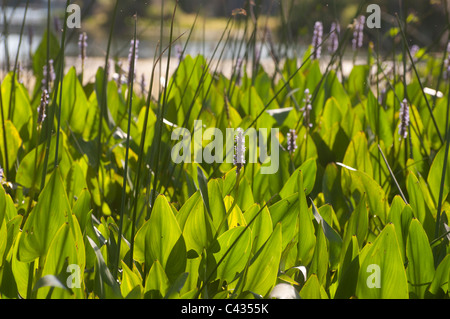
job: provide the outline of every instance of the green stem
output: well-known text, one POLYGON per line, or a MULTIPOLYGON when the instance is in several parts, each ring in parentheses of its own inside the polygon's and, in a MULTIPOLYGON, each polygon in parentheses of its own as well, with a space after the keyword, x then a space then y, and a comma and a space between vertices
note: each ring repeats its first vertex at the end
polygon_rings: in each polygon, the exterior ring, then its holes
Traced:
POLYGON ((404 41, 405 45, 404 46, 407 52, 411 62, 414 71, 421 89, 422 94, 424 98, 434 126, 435 126, 436 131, 442 144, 444 144, 444 140, 440 132, 435 118, 426 94, 424 91, 424 88, 416 67, 412 56, 409 48, 406 44, 407 44, 407 41, 405 33, 401 23, 399 19, 398 14, 396 14, 396 18, 404 41))
MULTIPOLYGON (((60 78, 60 82, 59 89, 60 87, 59 99, 59 103, 57 121, 56 143, 55 148, 55 157, 54 164, 55 170, 58 165, 59 142, 60 137, 61 119, 62 98, 63 94, 64 67, 65 44, 66 40, 67 27, 67 23, 64 23, 63 33, 61 39, 61 56, 59 73, 60 78)), ((68 16, 68 12, 66 10, 64 21, 67 21, 68 16)), ((67 0, 66 5, 66 9, 70 4, 70 0, 67 0)))
POLYGON ((390 173, 390 174, 394 181, 396 185, 398 190, 399 190, 401 196, 405 203, 408 204, 408 203, 405 196, 402 191, 399 184, 398 183, 396 179, 394 174, 393 173, 385 156, 381 149, 381 148, 378 144, 378 148, 381 153, 382 156, 390 173))
MULTIPOLYGON (((168 89, 166 84, 164 88, 163 101, 161 107, 159 108, 159 112, 156 125, 157 125, 156 145, 155 162, 155 167, 153 179, 153 195, 151 198, 151 209, 150 214, 153 209, 154 203, 156 199, 156 195, 157 185, 159 170, 160 154, 161 148, 161 140, 163 125, 163 118, 165 113, 165 109, 167 102, 167 97, 168 89)), ((166 72, 165 78, 167 83, 169 78, 169 74, 170 64, 171 57, 172 45, 169 45, 166 72)), ((176 2, 172 18, 170 32, 170 43, 172 43, 173 31, 174 20, 178 4, 178 0, 176 2)))
POLYGON ((127 129, 126 148, 123 180, 122 191, 121 204, 119 225, 117 243, 117 249, 115 262, 116 262, 115 266, 113 270, 113 277, 117 279, 117 275, 120 261, 120 251, 122 238, 123 226, 123 221, 125 214, 126 191, 128 171, 129 156, 130 142, 131 126, 132 114, 132 108, 134 85, 135 63, 136 58, 137 24, 137 17, 135 14, 134 35, 134 40, 133 44, 131 64, 129 74, 128 102, 128 124, 127 129))
MULTIPOLYGON (((448 97, 447 101, 447 105, 446 126, 446 142, 443 167, 439 192, 439 197, 438 201, 437 210, 435 230, 435 238, 439 238, 440 226, 440 221, 442 202, 443 198, 443 194, 445 179, 447 164, 448 160, 448 156, 450 144, 450 130, 448 129, 449 119, 450 100, 448 97)), ((450 89, 450 85, 449 83, 449 87, 450 89)))

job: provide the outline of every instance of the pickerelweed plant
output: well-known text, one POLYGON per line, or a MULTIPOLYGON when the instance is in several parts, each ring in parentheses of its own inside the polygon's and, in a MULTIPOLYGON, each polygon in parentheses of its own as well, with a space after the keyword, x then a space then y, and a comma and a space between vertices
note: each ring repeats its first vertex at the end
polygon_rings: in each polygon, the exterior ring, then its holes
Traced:
MULTIPOLYGON (((450 204, 450 172, 448 168, 450 91, 447 73, 449 52, 437 43, 449 42, 436 34, 435 46, 422 46, 414 53, 408 40, 414 22, 397 15, 395 36, 382 38, 393 43, 384 49, 376 30, 365 30, 364 3, 359 6, 351 26, 344 28, 343 21, 304 21, 311 29, 300 40, 288 31, 295 20, 295 1, 281 2, 280 25, 282 36, 268 30, 273 18, 253 1, 232 12, 210 54, 188 54, 197 30, 198 13, 189 31, 180 33, 177 22, 180 8, 175 4, 169 26, 161 13, 160 37, 150 69, 138 68, 146 52, 145 20, 133 16, 134 30, 129 30, 122 60, 113 44, 117 16, 123 11, 123 2, 115 0, 103 64, 90 77, 85 66, 87 42, 96 40, 87 30, 53 29, 50 0, 46 30, 25 64, 33 81, 18 81, 19 63, 4 57, 0 92, 0 298, 139 298, 210 298, 223 299, 280 297, 279 288, 289 284, 290 295, 304 299, 393 298, 449 298, 450 267, 449 220, 450 204), (206 136, 184 149, 195 158, 206 149, 215 161, 173 161, 171 155, 180 141, 171 137, 181 130, 183 136, 206 136), (79 59, 75 66, 68 65, 67 47, 79 41, 79 59), (217 143, 211 131, 237 133, 230 138, 232 147, 217 143), (265 139, 280 143, 249 143, 246 138, 254 130, 265 139), (274 158, 278 159, 276 173, 265 174, 274 158), (351 54, 368 57, 352 65, 351 54), (265 154, 259 162, 252 159, 256 153, 265 154), (351 65, 348 73, 342 64, 351 65)), ((1 44, 8 48, 8 23, 1 44)), ((22 20, 22 36, 27 21, 22 20)))

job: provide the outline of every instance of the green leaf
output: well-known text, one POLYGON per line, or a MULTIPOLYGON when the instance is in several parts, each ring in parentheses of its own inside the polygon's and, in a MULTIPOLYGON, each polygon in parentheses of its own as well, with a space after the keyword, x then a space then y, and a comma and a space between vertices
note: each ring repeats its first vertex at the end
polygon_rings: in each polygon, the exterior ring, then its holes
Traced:
MULTIPOLYGON (((84 298, 84 282, 83 278, 85 261, 83 260, 85 252, 83 242, 81 241, 82 246, 78 246, 79 243, 72 232, 69 224, 64 224, 55 236, 50 246, 42 273, 44 276, 53 275, 59 278, 62 282, 66 283, 71 272, 67 271, 69 265, 75 265, 79 268, 79 272, 74 274, 82 277, 75 280, 80 282, 80 287, 73 288, 73 292, 77 298, 84 298), (79 248, 83 248, 81 252, 79 252, 79 248), (78 258, 82 253, 83 257, 78 258)), ((68 298, 73 294, 66 291, 56 290, 52 291, 48 288, 46 289, 40 289, 36 297, 40 299, 48 297, 51 293, 51 297, 57 299, 68 298)))
POLYGON ((217 264, 221 261, 217 269, 217 278, 218 278, 229 283, 233 281, 239 273, 243 270, 246 265, 251 252, 251 231, 247 228, 243 226, 236 227, 229 230, 220 236, 215 243, 211 247, 216 264, 217 264))
POLYGON ((6 154, 8 157, 8 163, 9 165, 8 170, 11 171, 16 164, 17 160, 19 156, 19 151, 21 147, 23 142, 21 138, 19 133, 14 125, 11 121, 5 121, 5 126, 7 149, 7 154, 4 143, 3 129, 0 127, 0 141, 1 163, 1 167, 6 168, 6 154))
MULTIPOLYGON (((328 244, 329 250, 329 260, 331 269, 336 269, 339 257, 340 256, 343 242, 341 237, 320 214, 312 200, 312 208, 313 214, 317 222, 322 229, 323 233, 328 241, 329 245, 328 244)), ((316 251, 318 247, 316 242, 316 251)), ((319 275, 319 279, 321 278, 319 275)))
POLYGON ((384 109, 378 102, 372 91, 369 91, 368 97, 366 101, 364 101, 366 105, 366 116, 368 120, 370 127, 372 131, 380 140, 384 141, 384 144, 388 146, 392 145, 393 141, 394 135, 391 128, 390 122, 388 119, 387 113, 384 109))
POLYGON ((378 183, 366 173, 344 167, 341 169, 342 177, 341 181, 343 185, 344 194, 354 197, 355 190, 361 196, 364 194, 371 194, 367 198, 368 205, 370 214, 379 217, 382 223, 385 224, 387 218, 388 202, 386 194, 378 183))
POLYGON ((323 230, 324 226, 324 221, 321 219, 319 225, 317 232, 317 239, 315 248, 309 271, 310 274, 316 274, 319 281, 320 285, 324 285, 326 281, 327 274, 329 262, 328 252, 327 247, 326 238, 323 230))
POLYGON ((208 190, 209 200, 212 217, 212 221, 214 228, 218 233, 217 235, 223 234, 227 228, 226 226, 219 230, 218 228, 226 216, 226 210, 218 180, 212 179, 208 184, 208 190))
POLYGON ((398 244, 401 251, 403 263, 405 264, 407 260, 406 257, 406 243, 410 225, 410 223, 413 217, 411 206, 405 204, 402 198, 397 194, 392 202, 388 221, 394 225, 397 237, 398 244))
POLYGON ((210 220, 206 211, 205 211, 203 202, 199 196, 195 204, 191 210, 186 212, 187 214, 183 230, 183 236, 186 243, 186 247, 187 251, 191 250, 191 249, 196 251, 198 255, 201 255, 203 249, 207 248, 212 240, 213 236, 213 232, 211 228, 210 220))
POLYGON ((73 132, 81 135, 84 131, 88 114, 88 101, 83 88, 78 79, 75 67, 71 67, 65 77, 64 77, 62 93, 64 97, 62 100, 61 111, 61 125, 64 129, 67 123, 73 132))
POLYGON ((368 232, 369 220, 368 212, 366 204, 366 194, 364 193, 360 200, 358 205, 353 212, 347 224, 345 232, 344 241, 344 247, 350 242, 352 236, 356 235, 359 244, 361 249, 366 237, 368 232))
POLYGON ((70 169, 65 180, 67 195, 72 207, 77 200, 83 190, 87 188, 86 179, 82 169, 79 163, 75 162, 70 169))
POLYGON ((145 298, 156 299, 162 299, 166 294, 168 288, 169 288, 170 284, 169 280, 166 275, 163 268, 157 259, 153 264, 147 276, 145 287, 145 298))
POLYGON ((273 229, 279 223, 281 224, 282 228, 283 237, 282 246, 283 251, 294 236, 296 231, 297 226, 298 212, 298 194, 294 194, 290 196, 273 204, 269 209, 271 216, 273 225, 273 229))
MULTIPOLYGON (((31 136, 31 121, 34 113, 29 100, 28 94, 24 86, 19 84, 16 77, 14 84, 14 88, 12 91, 12 71, 2 80, 1 87, 0 86, 3 109, 3 115, 5 120, 10 120, 13 125, 8 125, 11 127, 15 127, 17 131, 21 134, 22 138, 26 138, 26 142, 31 136), (11 90, 14 98, 12 102, 11 109, 12 114, 9 113, 11 90)), ((12 132, 12 137, 15 137, 15 132, 12 132)), ((18 142, 14 140, 10 142, 18 142)), ((7 138, 9 135, 7 131, 7 138)), ((10 143, 8 140, 8 147, 10 143)))
POLYGON ((89 213, 91 211, 90 207, 91 203, 91 197, 89 191, 85 188, 80 194, 79 198, 78 199, 75 203, 73 207, 73 214, 76 216, 82 232, 84 233, 84 232, 88 226, 91 221, 89 213))
POLYGON ((94 289, 97 295, 101 298, 121 298, 121 293, 120 288, 117 282, 112 275, 104 260, 102 253, 94 241, 88 236, 88 240, 90 244, 94 251, 97 258, 95 277, 95 285, 94 289))
POLYGON ((202 169, 198 165, 197 170, 197 174, 199 189, 208 214, 212 217, 211 212, 209 200, 208 189, 207 184, 207 180, 202 169))
POLYGON ((360 132, 354 136, 349 145, 345 154, 343 162, 344 164, 354 168, 361 172, 365 172, 368 176, 373 177, 373 170, 369 152, 367 138, 363 132, 360 132))
POLYGON ((174 280, 180 273, 184 271, 186 263, 186 246, 180 229, 177 221, 165 197, 160 194, 155 201, 154 208, 149 220, 145 223, 136 235, 136 250, 135 255, 137 260, 145 261, 148 265, 152 264, 157 260, 160 262, 170 280, 174 280))
POLYGON ((396 237, 394 225, 388 224, 378 236, 371 246, 370 245, 363 256, 361 252, 361 263, 356 290, 356 296, 361 299, 408 299, 408 284, 406 275, 396 237))
POLYGON ((121 261, 122 269, 122 282, 120 286, 122 295, 126 298, 141 299, 143 290, 142 282, 142 278, 138 275, 138 271, 133 272, 123 261, 121 261))
MULTIPOLYGON (((27 298, 29 276, 29 272, 32 265, 32 263, 28 263, 22 262, 18 259, 18 252, 19 242, 21 237, 23 233, 19 232, 13 246, 11 264, 11 268, 17 290, 20 296, 24 298, 27 298)), ((34 268, 31 270, 34 271, 34 268)))
POLYGON ((300 170, 303 176, 303 182, 304 190, 306 195, 310 194, 313 189, 315 183, 317 170, 317 165, 315 159, 309 159, 303 163, 300 168, 293 172, 293 173, 284 185, 279 194, 281 198, 285 198, 288 196, 298 192, 298 176, 300 170))
POLYGON ((443 294, 447 294, 448 290, 448 281, 450 277, 450 254, 448 254, 440 263, 437 268, 432 282, 429 288, 429 292, 438 298, 438 297, 442 297, 443 294))
POLYGON ((351 98, 357 97, 361 98, 367 96, 367 92, 369 87, 368 75, 369 77, 370 67, 367 65, 355 65, 352 70, 348 78, 347 85, 347 92, 351 98))
MULTIPOLYGON (((442 177, 443 168, 444 168, 445 147, 442 147, 440 151, 435 156, 430 168, 427 179, 427 183, 428 185, 436 207, 439 199, 439 194, 442 177)), ((446 173, 444 177, 443 191, 442 195, 444 200, 446 198, 449 192, 450 180, 450 161, 447 161, 446 173)))
MULTIPOLYGON (((37 151, 36 148, 27 153, 20 163, 17 171, 16 180, 17 183, 27 188, 34 188, 38 189, 42 177, 44 166, 44 160, 46 149, 46 141, 38 146, 37 151)), ((72 166, 72 161, 67 150, 67 138, 62 130, 60 134, 58 160, 60 173, 61 177, 65 177, 72 166)), ((54 156, 56 149, 56 134, 51 139, 50 149, 48 150, 49 154, 48 169, 46 177, 46 182, 47 184, 50 177, 54 172, 55 162, 54 164, 55 156, 54 156)))
POLYGON ((272 233, 273 229, 273 224, 271 216, 268 207, 264 206, 258 216, 254 217, 260 210, 259 205, 255 204, 244 213, 245 219, 248 225, 253 219, 252 225, 251 223, 250 227, 252 236, 252 250, 255 252, 259 250, 264 244, 268 239, 272 233))
POLYGON ((282 242, 282 233, 281 224, 277 224, 271 236, 260 250, 256 254, 252 259, 247 271, 247 274, 243 289, 243 294, 250 291, 264 296, 268 294, 275 285, 276 281, 281 254, 282 250, 281 246, 282 242))
POLYGON ((31 212, 25 223, 22 236, 19 245, 19 259, 24 262, 29 262, 35 260, 36 258, 45 256, 52 241, 55 235, 71 213, 71 209, 64 188, 59 169, 54 172, 39 197, 37 204, 31 212))
POLYGON ((345 225, 346 222, 349 216, 348 211, 348 206, 341 187, 341 175, 335 163, 331 163, 326 166, 321 183, 322 185, 321 189, 324 196, 325 202, 330 204, 335 212, 338 219, 340 225, 345 225))
MULTIPOLYGON (((298 230, 297 247, 297 259, 300 265, 307 266, 310 262, 313 256, 314 248, 316 244, 316 238, 314 232, 314 226, 312 220, 314 218, 309 210, 307 202, 305 193, 301 191, 298 192, 299 203, 298 222, 299 226, 298 230)), ((298 176, 299 190, 304 189, 303 184, 303 176, 301 172, 298 176)))
POLYGON ((335 295, 335 299, 347 299, 355 296, 356 289, 358 278, 359 271, 360 267, 359 258, 359 244, 356 236, 354 234, 350 240, 349 244, 347 246, 345 254, 341 255, 343 256, 338 272, 338 277, 339 283, 335 295))
POLYGON ((423 299, 425 297, 425 293, 433 279, 435 271, 432 251, 426 234, 421 224, 417 219, 413 219, 410 225, 409 233, 407 243, 407 250, 406 252, 408 260, 407 272, 409 287, 410 297, 423 299))
POLYGON ((406 184, 409 197, 409 203, 413 211, 414 215, 419 221, 423 226, 426 232, 429 239, 432 239, 434 236, 434 229, 435 221, 430 209, 426 200, 426 196, 419 181, 414 173, 410 171, 408 175, 406 184))
POLYGON ((7 225, 5 220, 1 221, 0 222, 0 270, 2 266, 4 261, 4 257, 7 247, 7 241, 8 237, 7 230, 7 225))
POLYGON ((328 299, 328 298, 319 281, 317 275, 313 274, 309 278, 304 285, 300 291, 300 298, 303 299, 328 299))

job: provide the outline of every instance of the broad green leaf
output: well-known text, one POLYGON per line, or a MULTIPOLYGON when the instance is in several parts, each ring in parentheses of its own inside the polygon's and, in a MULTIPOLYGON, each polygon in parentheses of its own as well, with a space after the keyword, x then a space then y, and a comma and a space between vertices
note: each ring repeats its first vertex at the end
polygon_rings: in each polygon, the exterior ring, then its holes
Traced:
POLYGON ((352 236, 356 236, 361 249, 366 238, 368 231, 369 222, 369 218, 366 203, 366 194, 363 194, 358 205, 352 213, 349 220, 348 219, 347 225, 345 230, 344 243, 345 247, 350 241, 352 236))
POLYGON ((0 222, 0 269, 2 266, 4 261, 4 257, 7 247, 7 240, 8 236, 7 231, 7 225, 5 220, 1 221, 0 222))
MULTIPOLYGON (((16 182, 24 187, 31 188, 33 187, 37 189, 40 185, 43 173, 43 167, 47 143, 45 142, 38 146, 37 150, 33 149, 27 153, 20 163, 19 166, 16 177, 16 182)), ((72 165, 72 159, 67 147, 67 136, 61 131, 59 140, 58 165, 61 177, 65 178, 72 165)), ((56 141, 56 135, 52 135, 49 151, 49 156, 46 179, 46 184, 48 181, 54 172, 55 163, 56 141)))
POLYGON ((406 263, 406 243, 410 225, 410 223, 413 217, 411 206, 405 204, 402 198, 398 195, 396 195, 393 200, 391 206, 388 221, 394 225, 399 246, 402 255, 403 263, 406 263))
POLYGON ((64 78, 62 93, 64 97, 62 100, 61 109, 61 125, 64 129, 68 123, 72 132, 79 134, 82 134, 84 130, 88 113, 88 101, 82 86, 79 82, 75 68, 71 67, 64 78))
MULTIPOLYGON (((186 201, 181 208, 177 214, 176 217, 178 223, 181 230, 182 229, 183 230, 185 226, 187 218, 189 217, 191 212, 198 204, 198 202, 202 200, 201 196, 199 191, 197 191, 188 199, 186 201)), ((222 196, 219 197, 222 199, 222 196)))
POLYGON ((434 226, 435 222, 429 207, 426 200, 426 196, 419 181, 413 172, 410 171, 408 175, 406 184, 409 197, 409 203, 413 211, 414 215, 419 221, 423 226, 427 234, 429 239, 432 239, 434 235, 434 226))
POLYGON ((407 249, 406 253, 408 260, 407 273, 408 277, 410 297, 415 299, 418 298, 422 299, 425 297, 425 293, 433 279, 435 271, 432 251, 428 241, 428 238, 421 224, 417 219, 413 219, 410 226, 407 243, 407 249))
MULTIPOLYGON (((442 178, 442 174, 444 166, 445 148, 444 146, 435 156, 430 168, 427 179, 428 186, 436 207, 438 202, 440 189, 442 178)), ((444 179, 442 198, 445 199, 449 193, 450 181, 450 161, 448 161, 445 174, 444 179)))
POLYGON ((252 250, 255 252, 259 250, 264 244, 270 236, 273 230, 273 222, 269 210, 266 205, 261 209, 258 204, 254 204, 251 208, 246 211, 244 215, 245 219, 251 230, 252 238, 252 250), (255 215, 259 213, 259 215, 255 215))
POLYGON ((358 134, 354 136, 349 145, 345 154, 344 158, 343 163, 358 170, 358 171, 365 172, 368 176, 373 177, 373 170, 369 152, 367 138, 363 132, 359 132, 358 134))
POLYGON ((320 284, 323 285, 325 284, 329 265, 329 259, 327 247, 326 238, 323 230, 324 226, 324 222, 322 218, 319 224, 317 231, 316 238, 317 236, 316 244, 315 248, 309 271, 310 274, 316 274, 320 284))
MULTIPOLYGON (((312 220, 314 218, 309 210, 305 193, 299 190, 298 195, 299 201, 298 222, 297 255, 297 259, 300 265, 307 266, 311 261, 313 256, 314 248, 316 245, 316 238, 314 232, 314 226, 312 220)), ((301 171, 297 179, 299 184, 298 189, 304 189, 303 184, 303 177, 301 171)))
POLYGON ((149 265, 158 260, 170 279, 176 278, 180 273, 184 271, 186 263, 186 247, 184 239, 177 221, 165 197, 160 194, 156 200, 150 218, 141 228, 136 235, 135 246, 135 256, 136 260, 143 261, 149 265))
POLYGON ((356 297, 360 299, 408 299, 408 285, 407 278, 396 237, 394 225, 388 223, 370 247, 365 251, 364 256, 361 252, 360 268, 356 290, 356 297))
POLYGON ((203 257, 199 256, 192 258, 188 258, 191 256, 188 256, 186 267, 186 272, 188 275, 185 283, 181 291, 180 292, 181 295, 188 292, 194 290, 195 292, 198 288, 199 269, 202 258, 203 257))
MULTIPOLYGON (((43 276, 52 275, 58 278, 67 286, 67 282, 74 283, 79 283, 81 287, 73 287, 72 291, 77 298, 84 298, 84 282, 83 278, 84 270, 84 261, 78 258, 79 254, 77 246, 77 242, 70 228, 69 224, 64 224, 55 236, 49 248, 42 274, 43 276), (74 264, 79 270, 74 273, 74 276, 79 276, 82 278, 69 278, 72 274, 68 267, 74 264)), ((50 295, 53 298, 59 299, 64 298, 70 298, 72 294, 65 290, 55 289, 50 294, 50 288, 39 289, 37 296, 40 299, 45 298, 50 295)), ((81 245, 82 253, 84 256, 84 245, 81 245)))
POLYGON ((429 288, 429 292, 438 298, 447 293, 448 291, 448 286, 447 284, 450 277, 450 253, 441 261, 437 268, 432 282, 429 288))
MULTIPOLYGON (((312 209, 315 219, 318 224, 322 229, 323 233, 329 244, 325 245, 325 249, 328 245, 329 255, 328 257, 330 265, 330 269, 336 269, 337 267, 339 256, 340 256, 343 242, 341 237, 320 214, 312 200, 312 209)), ((315 252, 317 251, 317 242, 315 252)), ((318 279, 321 279, 320 275, 318 279)))
POLYGON ((141 299, 142 295, 144 289, 142 283, 142 278, 134 272, 121 260, 122 270, 122 281, 120 286, 122 295, 126 298, 141 299))
POLYGON ((21 138, 19 133, 14 125, 11 121, 7 120, 5 123, 6 141, 7 145, 5 149, 5 147, 3 130, 0 126, 0 141, 1 163, 1 167, 6 168, 6 154, 8 158, 8 166, 9 164, 8 170, 12 170, 14 167, 19 157, 19 151, 21 147, 23 142, 21 138), (5 152, 7 148, 7 153, 5 152))
POLYGON ((30 268, 34 265, 32 263, 28 263, 22 262, 18 259, 18 251, 19 243, 20 239, 24 232, 19 232, 13 246, 12 256, 11 263, 11 268, 17 290, 20 296, 27 299, 28 284, 29 278, 29 272, 30 270, 34 271, 35 268, 30 268))
POLYGON ((214 228, 218 233, 219 235, 226 231, 227 227, 222 227, 222 229, 218 229, 221 223, 224 219, 226 215, 226 210, 225 206, 221 192, 219 183, 215 178, 208 183, 208 187, 209 203, 211 211, 214 228))
POLYGON ((282 250, 281 244, 282 244, 282 228, 281 224, 277 224, 271 236, 260 250, 256 254, 252 259, 247 271, 247 274, 243 289, 243 293, 251 291, 252 292, 264 296, 268 294, 275 284, 282 250))
POLYGON ((71 213, 71 209, 64 188, 59 169, 56 169, 53 173, 50 179, 39 196, 37 204, 31 212, 25 223, 23 230, 23 235, 20 239, 18 256, 21 261, 28 262, 35 260, 36 258, 45 256, 52 241, 55 235, 71 213))
MULTIPOLYGON (((13 137, 15 140, 7 141, 8 145, 13 142, 11 151, 13 151, 18 138, 16 134, 18 132, 21 134, 22 138, 26 138, 26 142, 31 136, 31 123, 34 113, 30 104, 28 93, 24 87, 18 83, 16 78, 14 82, 14 90, 11 92, 12 88, 12 71, 1 81, 1 88, 2 109, 6 127, 6 120, 11 121, 13 125, 7 125, 10 127, 15 127, 16 131, 9 135, 7 132, 7 137, 13 137), (10 111, 10 99, 11 93, 12 93, 14 98, 13 97, 10 111), (11 114, 8 113, 11 111, 11 114)), ((10 156, 8 147, 8 158, 10 156)))
POLYGON ((233 281, 239 273, 243 270, 246 265, 251 252, 251 231, 242 226, 236 227, 229 230, 220 236, 215 243, 211 247, 216 265, 221 262, 217 269, 217 278, 218 278, 229 283, 233 281))
POLYGON ((391 128, 390 123, 388 119, 387 114, 383 107, 379 104, 374 94, 369 89, 368 97, 365 102, 366 110, 366 114, 371 130, 380 140, 384 141, 384 144, 388 146, 392 144, 394 135, 391 128))
POLYGON ((328 299, 328 297, 325 292, 318 279, 317 275, 313 274, 314 275, 311 275, 302 288, 299 293, 301 299, 328 299))
POLYGON ((349 216, 348 211, 348 207, 341 186, 341 175, 336 164, 331 163, 326 166, 321 183, 322 187, 321 188, 324 198, 325 202, 330 204, 335 212, 338 219, 340 225, 345 225, 349 216))
POLYGON ((347 81, 347 91, 350 97, 355 98, 361 98, 367 96, 367 92, 369 87, 369 82, 368 75, 369 77, 370 67, 367 65, 355 65, 352 69, 347 81))
POLYGON ((343 108, 341 111, 341 107, 339 103, 334 97, 330 97, 326 102, 321 118, 321 124, 324 130, 329 130, 336 122, 339 123, 342 121, 342 114, 344 114, 348 110, 343 108))
POLYGON ((212 217, 211 215, 211 211, 210 207, 208 189, 207 184, 207 180, 202 169, 198 165, 197 170, 197 174, 199 189, 208 214, 212 217))
POLYGON ((298 213, 298 195, 297 193, 277 202, 268 208, 270 212, 274 229, 277 224, 281 224, 282 228, 283 238, 282 245, 283 251, 292 239, 295 235, 297 227, 298 213))
POLYGON ((246 221, 242 212, 239 206, 237 205, 233 205, 234 200, 232 196, 226 196, 224 200, 225 207, 228 215, 227 219, 228 229, 233 229, 231 228, 242 226, 247 226, 246 221))
POLYGON ((344 194, 348 195, 352 194, 353 196, 355 191, 359 192, 360 196, 363 194, 371 194, 367 198, 368 205, 370 214, 379 217, 382 223, 385 224, 388 210, 388 200, 385 192, 377 182, 366 173, 344 167, 341 169, 342 179, 341 179, 343 186, 344 194))
POLYGON ((351 238, 349 243, 346 247, 346 252, 341 255, 343 256, 338 271, 338 277, 339 283, 335 295, 335 299, 347 299, 355 296, 356 287, 358 279, 359 269, 360 265, 359 258, 359 244, 356 235, 353 235, 351 238))
POLYGON ((76 216, 82 232, 84 232, 91 222, 90 215, 89 216, 91 202, 91 198, 90 194, 87 189, 84 189, 80 194, 79 198, 78 199, 75 203, 73 207, 73 214, 76 216))
POLYGON ((343 115, 351 106, 351 101, 348 95, 341 82, 336 74, 335 70, 330 70, 330 71, 326 79, 326 86, 328 95, 327 98, 332 98, 336 100, 336 104, 343 115))
POLYGON ((86 179, 83 171, 79 163, 75 162, 70 169, 65 180, 66 190, 68 197, 70 203, 72 207, 77 200, 83 190, 87 188, 86 179))
POLYGON ((301 167, 294 172, 287 181, 279 193, 280 197, 284 198, 297 192, 298 192, 298 176, 300 170, 303 176, 303 182, 304 190, 306 195, 310 194, 313 189, 315 183, 317 170, 317 165, 315 159, 309 159, 301 165, 301 167))
POLYGON ((88 236, 88 240, 95 253, 97 260, 95 267, 95 277, 94 290, 97 295, 101 298, 122 298, 120 288, 116 280, 115 280, 106 264, 102 253, 100 249, 92 239, 88 236))

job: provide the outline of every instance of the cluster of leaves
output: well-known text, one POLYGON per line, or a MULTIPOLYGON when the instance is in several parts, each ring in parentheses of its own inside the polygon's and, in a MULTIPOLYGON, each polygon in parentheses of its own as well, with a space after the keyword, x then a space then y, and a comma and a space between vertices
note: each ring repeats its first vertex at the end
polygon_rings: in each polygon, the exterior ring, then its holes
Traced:
MULTIPOLYGON (((55 100, 50 106, 62 110, 53 123, 47 119, 42 127, 37 126, 40 83, 46 38, 34 56, 36 87, 33 95, 9 73, 1 82, 2 126, 0 139, 1 161, 5 174, 0 191, 0 297, 7 298, 266 298, 278 282, 292 284, 302 298, 439 298, 449 297, 450 253, 448 230, 450 167, 446 171, 443 189, 441 183, 445 160, 445 147, 437 131, 445 132, 447 98, 439 98, 430 114, 421 84, 416 78, 406 87, 397 81, 387 90, 383 100, 379 101, 370 86, 370 65, 356 65, 346 80, 341 82, 334 70, 322 72, 318 62, 304 58, 300 67, 297 59, 286 60, 277 80, 260 66, 251 77, 244 70, 238 86, 236 73, 231 79, 212 70, 211 63, 201 56, 184 58, 161 95, 165 100, 164 122, 158 116, 161 101, 151 100, 149 105, 144 97, 113 81, 107 81, 106 116, 101 118, 101 95, 105 73, 100 67, 94 82, 82 86, 74 67, 65 74, 61 87, 55 87, 53 92, 62 92, 61 104, 55 100), (170 159, 173 129, 178 126, 193 130, 196 119, 202 120, 206 128, 280 128, 280 166, 277 174, 260 175, 261 163, 249 163, 238 176, 234 167, 226 163, 173 163, 170 159), (398 136, 399 107, 406 91, 410 101, 411 121, 408 140, 398 136), (303 125, 302 103, 305 89, 313 93, 311 127, 303 125), (297 129, 297 148, 291 155, 285 148, 289 129, 297 129), (69 265, 78 265, 81 275, 79 288, 69 285, 73 277, 69 265), (369 283, 373 264, 379 267, 376 287, 369 283), (443 203, 436 237, 436 223, 440 190, 443 203), (47 129, 60 126, 60 131, 46 136, 47 129), (103 131, 101 148, 97 142, 100 125, 103 131), (122 199, 125 203, 124 216, 120 219, 122 199), (140 170, 139 159, 143 159, 146 169, 140 170), (124 168, 128 153, 129 169, 124 168), (156 140, 160 141, 160 148, 154 148, 156 140), (126 144, 128 130, 131 143, 126 144), (143 152, 139 148, 144 137, 143 152)), ((428 69, 441 62, 429 57, 428 69)))

